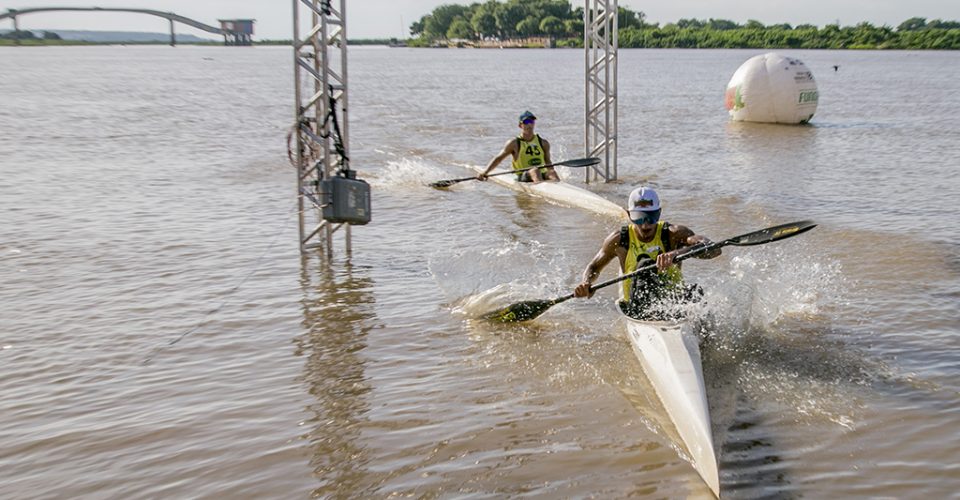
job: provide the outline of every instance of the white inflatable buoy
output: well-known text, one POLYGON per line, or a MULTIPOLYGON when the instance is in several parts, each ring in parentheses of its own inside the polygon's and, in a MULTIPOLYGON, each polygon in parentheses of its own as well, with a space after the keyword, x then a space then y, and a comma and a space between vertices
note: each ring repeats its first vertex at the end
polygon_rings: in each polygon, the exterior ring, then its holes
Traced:
POLYGON ((807 123, 814 116, 818 103, 818 92, 816 83, 812 74, 802 61, 772 52, 750 58, 738 68, 728 84, 725 93, 725 106, 733 120, 738 121, 791 124, 807 123))

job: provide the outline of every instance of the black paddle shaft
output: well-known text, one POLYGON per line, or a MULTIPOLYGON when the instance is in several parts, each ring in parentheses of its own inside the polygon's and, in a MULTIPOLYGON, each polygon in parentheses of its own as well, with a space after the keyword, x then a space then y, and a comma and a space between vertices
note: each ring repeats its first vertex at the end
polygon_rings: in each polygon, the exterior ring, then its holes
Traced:
MULTIPOLYGON (((707 244, 701 243, 690 247, 675 257, 673 262, 679 262, 687 259, 728 245, 741 246, 750 246, 768 243, 796 235, 814 228, 816 224, 811 221, 801 221, 772 227, 738 236, 721 241, 707 244)), ((656 263, 651 263, 632 272, 589 287, 592 291, 632 278, 642 273, 656 268, 656 263)), ((568 296, 564 296, 563 300, 573 297, 573 293, 568 296)))
MULTIPOLYGON (((775 226, 713 243, 705 244, 701 243, 688 248, 673 259, 675 263, 727 245, 742 246, 749 246, 762 244, 780 240, 800 234, 816 227, 814 222, 807 220, 775 226)), ((547 300, 539 300, 523 301, 495 311, 482 315, 484 319, 508 322, 528 321, 537 317, 554 305, 567 301, 576 296, 572 293, 567 295, 547 300)), ((642 273, 656 268, 656 264, 652 263, 627 274, 590 286, 591 292, 636 276, 642 273)))
MULTIPOLYGON (((678 255, 674 258, 674 262, 679 262, 714 249, 723 247, 728 244, 734 244, 729 240, 725 240, 720 242, 708 244, 698 244, 690 247, 684 252, 678 255)), ((641 267, 627 274, 596 284, 590 286, 589 290, 592 292, 597 290, 622 281, 633 278, 642 273, 655 269, 657 266, 656 262, 641 267)), ((550 306, 560 303, 575 297, 576 296, 572 293, 552 300, 550 306)))
MULTIPOLYGON (((600 163, 601 159, 593 156, 588 158, 574 159, 560 162, 508 171, 489 174, 486 177, 521 173, 529 170, 549 167, 564 166, 572 168, 576 168, 590 166, 600 163)), ((472 180, 476 180, 477 176, 452 179, 438 181, 430 184, 431 187, 440 188, 447 187, 460 182, 472 180)))

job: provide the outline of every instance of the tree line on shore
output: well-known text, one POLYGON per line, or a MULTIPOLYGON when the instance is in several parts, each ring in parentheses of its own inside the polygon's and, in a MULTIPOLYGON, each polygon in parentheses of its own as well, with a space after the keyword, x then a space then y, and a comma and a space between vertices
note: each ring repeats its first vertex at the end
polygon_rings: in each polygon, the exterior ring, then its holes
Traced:
MULTIPOLYGON (((877 27, 865 21, 851 27, 829 24, 821 28, 808 24, 795 25, 785 24, 765 25, 753 19, 741 24, 725 19, 684 19, 663 25, 647 22, 645 13, 617 7, 618 39, 620 48, 786 48, 809 49, 919 49, 960 50, 960 22, 916 17, 904 21, 895 28, 886 25, 877 27)), ((507 40, 534 37, 551 37, 559 47, 583 47, 583 7, 572 8, 568 0, 489 0, 469 5, 444 4, 410 25, 410 33, 414 37, 406 42, 412 46, 430 46, 449 41, 507 40)))
POLYGON ((62 40, 60 36, 57 33, 49 31, 43 31, 39 37, 34 32, 27 30, 19 30, 17 31, 11 31, 0 33, 0 40, 4 39, 7 40, 34 41, 47 40, 47 41, 56 40, 62 40))

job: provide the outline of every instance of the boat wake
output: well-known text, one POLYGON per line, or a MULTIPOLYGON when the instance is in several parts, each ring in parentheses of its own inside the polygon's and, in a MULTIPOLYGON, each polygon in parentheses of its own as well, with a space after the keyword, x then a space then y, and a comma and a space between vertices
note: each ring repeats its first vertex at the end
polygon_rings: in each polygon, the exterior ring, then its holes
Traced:
POLYGON ((399 158, 401 159, 387 161, 376 177, 368 179, 364 177, 374 188, 401 191, 408 191, 412 188, 421 189, 433 189, 428 187, 428 183, 440 179, 450 177, 450 173, 438 165, 429 162, 422 159, 410 158, 399 158))

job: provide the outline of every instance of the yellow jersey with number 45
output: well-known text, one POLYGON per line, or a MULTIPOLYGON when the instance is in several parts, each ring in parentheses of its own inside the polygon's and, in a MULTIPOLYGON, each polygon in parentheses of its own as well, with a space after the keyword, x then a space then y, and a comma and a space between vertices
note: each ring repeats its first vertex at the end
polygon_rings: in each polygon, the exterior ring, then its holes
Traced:
MULTIPOLYGON (((524 141, 521 137, 517 137, 518 154, 512 165, 513 170, 517 170, 540 166, 545 164, 545 154, 541 145, 541 141, 539 135, 535 135, 531 141, 524 141)), ((540 169, 541 173, 545 174, 547 169, 540 169)))

